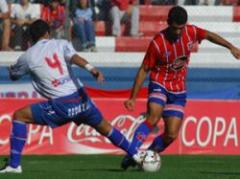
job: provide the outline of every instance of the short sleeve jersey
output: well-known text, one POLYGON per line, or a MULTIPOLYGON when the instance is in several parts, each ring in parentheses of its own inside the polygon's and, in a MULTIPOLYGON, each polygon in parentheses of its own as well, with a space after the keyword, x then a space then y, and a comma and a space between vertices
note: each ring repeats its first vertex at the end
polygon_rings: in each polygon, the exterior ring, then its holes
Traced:
POLYGON ((154 37, 149 46, 144 58, 143 63, 150 68, 150 80, 158 83, 165 87, 168 91, 179 92, 185 91, 186 86, 185 83, 187 71, 187 67, 189 62, 191 52, 193 47, 195 43, 200 43, 206 36, 206 30, 200 28, 193 25, 186 25, 184 28, 182 33, 179 39, 174 42, 170 42, 166 37, 166 29, 162 31, 154 37))
POLYGON ((43 96, 47 98, 55 98, 65 96, 71 94, 75 92, 82 87, 82 83, 76 79, 73 75, 71 68, 71 58, 77 53, 73 47, 71 43, 65 40, 54 40, 56 39, 49 40, 45 39, 37 42, 34 46, 29 49, 22 55, 18 59, 16 64, 12 67, 10 71, 11 75, 16 77, 20 77, 28 73, 31 75, 34 88, 43 96))

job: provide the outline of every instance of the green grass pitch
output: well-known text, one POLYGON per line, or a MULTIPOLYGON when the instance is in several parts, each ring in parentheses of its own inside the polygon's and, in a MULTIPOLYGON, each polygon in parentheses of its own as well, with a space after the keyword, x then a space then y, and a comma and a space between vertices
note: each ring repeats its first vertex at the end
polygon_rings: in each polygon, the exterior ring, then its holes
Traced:
MULTIPOLYGON (((161 156, 162 160, 162 167, 159 172, 151 173, 142 172, 136 169, 131 169, 123 172, 120 168, 120 163, 123 156, 103 155, 72 155, 50 156, 43 155, 45 156, 24 156, 22 160, 23 174, 0 174, 0 179, 76 179, 240 179, 240 156, 198 156, 193 155, 189 156, 165 155, 161 156)), ((0 156, 0 164, 3 165, 4 156, 0 156)))

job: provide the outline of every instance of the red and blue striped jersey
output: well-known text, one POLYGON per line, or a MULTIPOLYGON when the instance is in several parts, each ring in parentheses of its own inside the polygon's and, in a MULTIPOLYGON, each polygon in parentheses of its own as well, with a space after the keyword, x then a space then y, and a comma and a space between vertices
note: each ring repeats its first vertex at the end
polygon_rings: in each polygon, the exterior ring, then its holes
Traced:
POLYGON ((150 80, 158 83, 165 87, 168 91, 177 92, 181 92, 185 91, 186 87, 185 82, 186 81, 187 67, 189 62, 191 51, 195 43, 200 43, 206 36, 206 30, 200 28, 193 25, 186 25, 183 30, 181 35, 179 39, 174 42, 170 42, 166 37, 166 29, 165 29, 156 35, 151 42, 145 55, 143 62, 146 65, 150 68, 150 80))

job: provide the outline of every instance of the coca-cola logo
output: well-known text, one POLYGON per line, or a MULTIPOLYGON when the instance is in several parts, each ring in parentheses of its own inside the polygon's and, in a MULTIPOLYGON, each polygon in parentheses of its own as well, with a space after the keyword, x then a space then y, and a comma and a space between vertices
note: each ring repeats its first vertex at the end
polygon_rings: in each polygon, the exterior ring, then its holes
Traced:
MULTIPOLYGON (((92 143, 101 142, 109 143, 109 140, 103 137, 94 129, 89 126, 82 124, 78 126, 77 126, 73 123, 71 123, 68 129, 67 133, 67 137, 69 141, 69 142, 73 143, 92 142, 92 143)), ((141 122, 142 123, 145 119, 146 118, 142 115, 138 116, 139 117, 134 117, 130 115, 120 115, 116 117, 111 121, 112 126, 113 126, 122 132, 127 139, 131 140, 135 130, 141 122)))

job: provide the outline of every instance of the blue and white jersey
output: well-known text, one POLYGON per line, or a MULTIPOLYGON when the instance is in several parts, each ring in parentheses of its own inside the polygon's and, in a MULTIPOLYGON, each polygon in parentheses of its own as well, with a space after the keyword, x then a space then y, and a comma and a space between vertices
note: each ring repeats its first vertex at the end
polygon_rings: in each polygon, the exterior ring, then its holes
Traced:
POLYGON ((77 53, 73 47, 71 43, 65 40, 48 39, 44 39, 39 41, 33 46, 27 50, 24 54, 19 57, 16 64, 12 66, 10 70, 10 74, 15 77, 18 78, 28 73, 32 76, 32 82, 35 89, 37 91, 44 97, 51 99, 69 95, 75 92, 83 86, 81 82, 74 77, 71 68, 71 58, 77 53))

